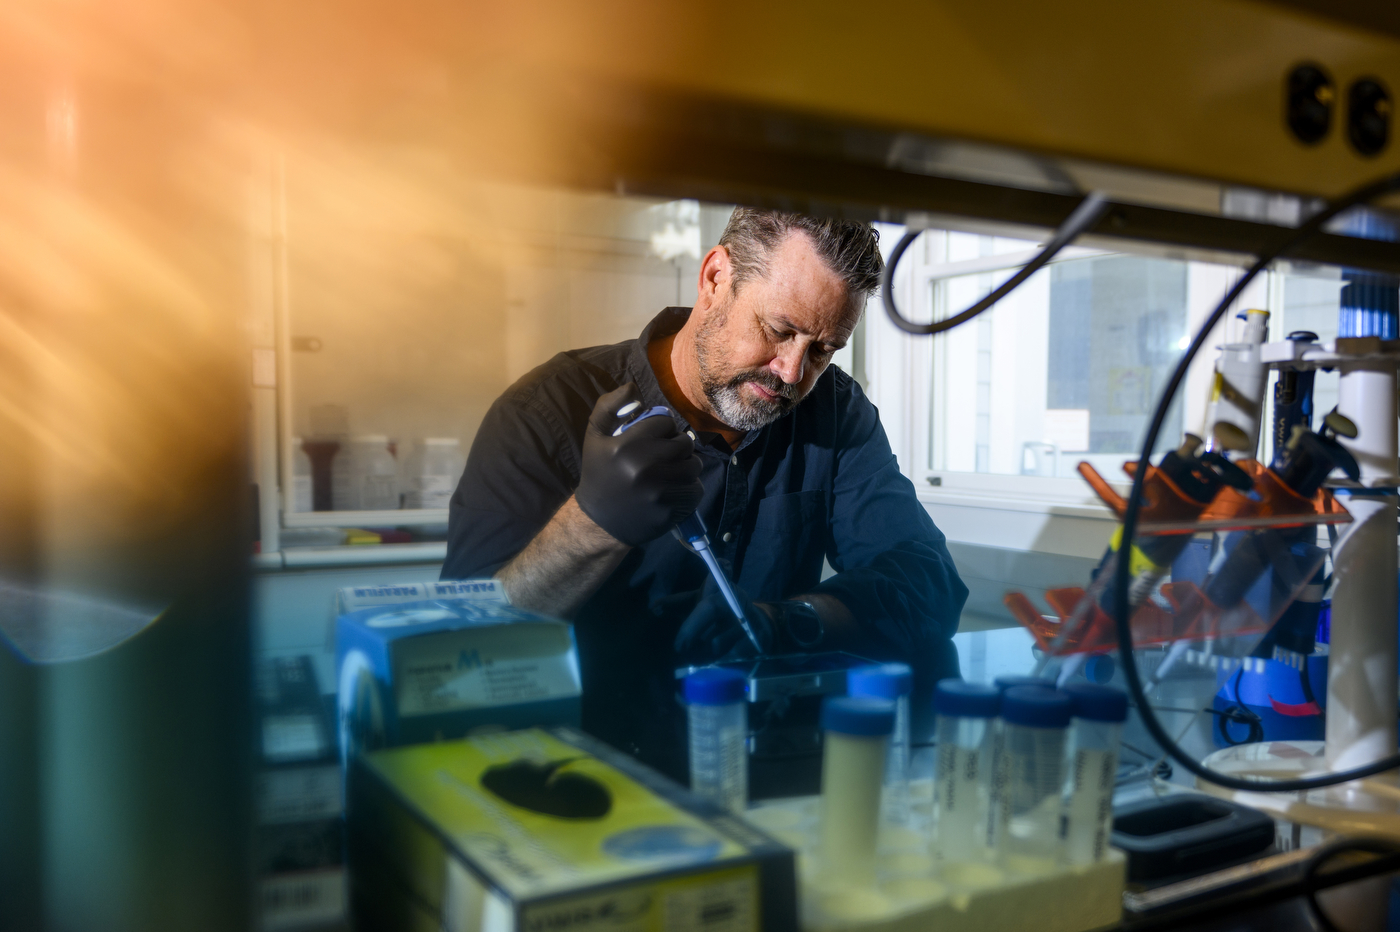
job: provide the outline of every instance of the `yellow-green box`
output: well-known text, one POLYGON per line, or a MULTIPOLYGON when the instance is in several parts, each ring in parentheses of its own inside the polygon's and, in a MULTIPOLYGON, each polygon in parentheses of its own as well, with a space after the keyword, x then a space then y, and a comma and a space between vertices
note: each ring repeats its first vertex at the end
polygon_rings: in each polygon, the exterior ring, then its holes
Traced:
POLYGON ((534 729, 379 751, 357 758, 350 772, 347 818, 353 908, 359 930, 440 928, 446 932, 701 932, 796 932, 796 870, 792 852, 739 818, 681 788, 628 757, 570 728, 534 729))

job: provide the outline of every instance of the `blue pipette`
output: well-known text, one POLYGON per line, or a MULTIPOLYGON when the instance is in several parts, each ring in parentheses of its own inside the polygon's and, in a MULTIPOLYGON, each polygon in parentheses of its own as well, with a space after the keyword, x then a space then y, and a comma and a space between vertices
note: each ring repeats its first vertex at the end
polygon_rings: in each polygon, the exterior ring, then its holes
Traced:
MULTIPOLYGON (((744 613, 741 605, 726 574, 711 549, 707 531, 697 511, 679 523, 672 532, 680 542, 702 558, 743 631, 759 653, 764 653, 763 648, 744 613)), ((617 437, 631 427, 650 417, 672 415, 667 406, 654 406, 622 424, 612 434, 617 437)), ((640 402, 631 402, 617 411, 619 417, 626 417, 640 408, 640 402)))

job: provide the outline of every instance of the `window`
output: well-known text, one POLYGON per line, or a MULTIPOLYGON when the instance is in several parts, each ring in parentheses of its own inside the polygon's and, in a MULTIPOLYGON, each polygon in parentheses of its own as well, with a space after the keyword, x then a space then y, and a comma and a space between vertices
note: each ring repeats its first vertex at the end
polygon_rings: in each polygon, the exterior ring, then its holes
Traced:
MULTIPOLYGON (((956 485, 975 475, 1063 479, 1067 495, 1082 488, 1074 469, 1085 460, 1107 477, 1119 480, 1124 462, 1135 460, 1159 396, 1196 329, 1242 271, 1236 266, 1166 256, 1125 254, 1072 246, 994 307, 967 324, 935 337, 905 335, 889 324, 878 301, 871 304, 863 329, 869 387, 905 471, 922 486, 925 476, 956 485)), ((952 316, 985 295, 1039 250, 1035 241, 930 229, 907 251, 895 277, 895 294, 906 317, 924 321, 952 316)), ((1336 337, 1340 270, 1286 266, 1252 281, 1236 307, 1271 309, 1270 340, 1302 328, 1316 332, 1323 341, 1336 337)), ((1235 338, 1240 325, 1232 312, 1197 356, 1160 432, 1157 454, 1176 446, 1185 430, 1202 434, 1217 346, 1235 338)), ((1335 403, 1335 382, 1320 378, 1316 405, 1323 412, 1335 403)), ((882 225, 882 244, 891 249, 904 228, 882 225)), ((1273 454, 1265 438, 1259 454, 1266 459, 1273 454)), ((1018 489, 1017 480, 1006 479, 1000 488, 1018 489)))

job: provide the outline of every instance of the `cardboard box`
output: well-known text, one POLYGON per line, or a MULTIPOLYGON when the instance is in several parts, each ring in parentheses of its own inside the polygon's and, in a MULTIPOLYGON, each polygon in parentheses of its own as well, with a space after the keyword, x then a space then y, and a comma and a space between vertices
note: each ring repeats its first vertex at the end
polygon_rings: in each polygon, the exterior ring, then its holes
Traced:
POLYGON ((449 599, 417 601, 365 608, 340 616, 337 622, 337 659, 341 750, 345 761, 366 750, 461 737, 481 727, 509 728, 561 724, 577 725, 580 721, 581 682, 572 625, 496 601, 449 599))
POLYGON ((370 753, 353 762, 349 787, 349 856, 358 928, 367 930, 439 925, 448 932, 591 932, 659 932, 663 930, 719 932, 795 932, 797 915, 794 854, 753 826, 681 788, 629 758, 571 729, 529 730, 370 753))

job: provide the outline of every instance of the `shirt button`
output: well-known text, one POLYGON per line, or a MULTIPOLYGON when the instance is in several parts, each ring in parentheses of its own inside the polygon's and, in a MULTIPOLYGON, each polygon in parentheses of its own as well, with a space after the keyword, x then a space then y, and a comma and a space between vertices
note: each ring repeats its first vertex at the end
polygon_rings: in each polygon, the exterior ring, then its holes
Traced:
POLYGON ((731 456, 730 461, 731 466, 738 466, 738 461, 737 454, 731 456))
POLYGON ((726 543, 731 542, 733 538, 732 532, 725 532, 722 536, 722 541, 726 543))

